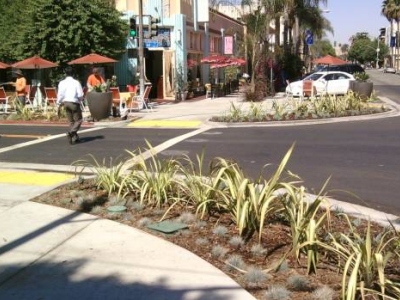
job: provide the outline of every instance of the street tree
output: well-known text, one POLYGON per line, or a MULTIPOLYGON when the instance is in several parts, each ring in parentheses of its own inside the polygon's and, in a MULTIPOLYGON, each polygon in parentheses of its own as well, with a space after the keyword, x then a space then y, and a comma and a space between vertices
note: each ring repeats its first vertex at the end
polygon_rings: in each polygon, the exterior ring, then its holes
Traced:
POLYGON ((62 65, 75 58, 95 52, 104 55, 117 58, 125 51, 127 31, 127 22, 121 19, 121 14, 116 10, 111 0, 65 0, 61 1, 57 0, 36 0, 32 5, 32 10, 31 23, 28 31, 25 37, 26 51, 27 55, 37 54, 62 65))
MULTIPOLYGON (((353 35, 352 43, 348 53, 348 58, 353 61, 356 61, 362 64, 376 62, 377 55, 378 39, 372 40, 366 34, 362 33, 357 33, 354 37, 353 35)), ((380 52, 379 50, 378 57, 379 61, 382 61, 389 51, 388 47, 384 43, 380 43, 379 46, 380 52)))
MULTIPOLYGON (((391 25, 391 37, 395 35, 393 23, 394 21, 397 22, 397 33, 400 29, 400 0, 384 0, 382 4, 382 9, 381 13, 387 18, 391 25)), ((394 66, 394 52, 392 47, 392 56, 391 65, 394 66)), ((400 48, 397 48, 397 53, 400 54, 400 48)), ((399 38, 398 34, 396 38, 399 38)))

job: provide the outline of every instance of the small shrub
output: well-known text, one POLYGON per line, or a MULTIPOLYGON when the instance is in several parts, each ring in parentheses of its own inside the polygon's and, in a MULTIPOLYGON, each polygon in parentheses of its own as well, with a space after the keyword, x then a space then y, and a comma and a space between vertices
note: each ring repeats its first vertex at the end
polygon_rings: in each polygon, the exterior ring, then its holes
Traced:
POLYGON ((237 269, 239 269, 244 270, 246 266, 241 256, 239 255, 231 255, 226 261, 226 269, 231 272, 233 271, 237 271, 237 269))
POLYGON ((180 233, 182 236, 187 236, 191 234, 191 231, 189 230, 181 230, 180 233))
POLYGON ((143 217, 145 218, 141 218, 138 222, 138 225, 141 227, 145 227, 151 224, 152 223, 151 219, 150 219, 146 217, 143 217))
POLYGON ((219 225, 213 229, 213 233, 216 235, 221 237, 226 235, 228 231, 228 230, 225 226, 219 225))
POLYGON ((334 299, 335 291, 327 286, 322 286, 324 287, 320 287, 313 292, 312 294, 312 298, 315 300, 332 300, 334 299))
POLYGON ((134 219, 131 213, 126 213, 123 215, 123 219, 124 221, 128 221, 130 222, 134 220, 134 219))
POLYGON ((117 196, 113 196, 109 197, 109 202, 111 206, 125 205, 126 200, 122 198, 117 196))
POLYGON ((299 275, 292 275, 287 279, 287 283, 290 288, 297 291, 304 291, 308 289, 309 287, 309 281, 306 277, 299 275))
POLYGON ((242 237, 238 236, 236 236, 232 237, 229 241, 229 243, 232 247, 236 248, 239 248, 243 246, 244 245, 244 241, 243 241, 242 237))
POLYGON ((283 273, 289 271, 290 268, 289 267, 286 260, 284 261, 283 261, 281 265, 279 267, 278 272, 282 272, 283 273))
POLYGON ((263 284, 268 278, 268 275, 264 273, 261 269, 251 267, 253 268, 249 268, 247 272, 243 277, 244 280, 248 285, 253 286, 259 286, 263 284))
POLYGON ((192 213, 186 212, 182 214, 181 214, 179 218, 177 220, 182 223, 186 224, 190 224, 194 222, 196 220, 195 216, 192 213))
POLYGON ((265 295, 267 300, 286 300, 290 299, 291 293, 285 287, 278 285, 274 285, 270 287, 269 288, 265 295))
POLYGON ((359 219, 354 219, 352 222, 352 223, 355 227, 359 227, 362 223, 363 222, 359 219))
POLYGON ((156 216, 160 216, 164 215, 165 211, 166 210, 160 209, 154 209, 152 212, 153 215, 156 216))
POLYGON ((67 206, 65 205, 68 205, 72 203, 72 200, 69 198, 64 198, 59 201, 60 203, 60 204, 67 206))
POLYGON ((198 240, 197 238, 195 242, 196 244, 197 245, 208 245, 209 243, 208 239, 204 238, 198 238, 198 240))
POLYGON ((105 208, 101 206, 96 206, 92 208, 91 213, 97 215, 99 215, 105 212, 105 208))
POLYGON ((90 193, 92 194, 89 194, 84 197, 86 201, 90 202, 94 202, 97 198, 96 194, 90 193))
POLYGON ((79 208, 83 208, 84 207, 86 203, 86 199, 85 199, 82 197, 78 197, 75 202, 76 204, 79 208))
POLYGON ((213 258, 221 258, 225 256, 228 251, 229 250, 219 245, 217 245, 213 247, 211 251, 211 254, 213 258))
POLYGON ((252 246, 250 252, 251 252, 253 256, 257 257, 265 255, 267 251, 263 246, 259 244, 256 244, 252 246))
POLYGON ((72 190, 70 193, 71 197, 82 197, 84 196, 84 192, 76 190, 72 190))
POLYGON ((139 212, 137 211, 141 211, 143 210, 145 206, 142 203, 138 202, 132 202, 130 205, 130 206, 134 211, 139 212))
POLYGON ((196 222, 193 225, 194 228, 198 229, 205 228, 207 226, 207 222, 200 220, 196 222))

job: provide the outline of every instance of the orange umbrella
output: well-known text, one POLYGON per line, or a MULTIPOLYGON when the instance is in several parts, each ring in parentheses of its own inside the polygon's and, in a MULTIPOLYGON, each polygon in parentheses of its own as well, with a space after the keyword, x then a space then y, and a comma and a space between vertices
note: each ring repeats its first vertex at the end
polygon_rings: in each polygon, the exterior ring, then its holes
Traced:
POLYGON ((12 67, 10 65, 0 62, 0 69, 6 69, 12 67))
POLYGON ((346 64, 347 62, 341 59, 330 55, 326 55, 326 56, 314 60, 314 63, 317 64, 335 65, 337 65, 346 64))
POLYGON ((41 58, 40 57, 36 55, 32 57, 16 63, 12 65, 13 68, 26 69, 43 69, 56 67, 59 65, 57 64, 52 62, 41 58))
POLYGON ((78 64, 93 64, 112 63, 116 63, 117 61, 111 58, 106 57, 95 53, 93 53, 77 59, 76 59, 68 63, 69 65, 78 64))

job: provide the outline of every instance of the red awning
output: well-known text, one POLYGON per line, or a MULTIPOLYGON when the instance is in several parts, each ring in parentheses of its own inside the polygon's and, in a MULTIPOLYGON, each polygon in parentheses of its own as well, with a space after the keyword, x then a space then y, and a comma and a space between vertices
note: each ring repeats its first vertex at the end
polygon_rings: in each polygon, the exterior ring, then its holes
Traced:
POLYGON ((0 69, 6 69, 11 67, 11 66, 5 63, 0 62, 0 69))
POLYGON ((116 63, 117 61, 111 58, 99 55, 100 54, 93 53, 77 59, 76 59, 68 63, 69 65, 78 64, 93 64, 112 63, 116 63))
POLYGON ((225 63, 229 62, 230 59, 227 57, 219 55, 213 55, 211 56, 202 58, 201 61, 203 63, 216 64, 221 63, 225 63))
POLYGON ((337 65, 346 64, 347 62, 339 58, 329 55, 322 57, 314 60, 314 63, 317 64, 335 65, 337 65))
POLYGON ((16 63, 12 65, 13 68, 26 69, 43 69, 56 67, 59 65, 57 64, 39 57, 35 55, 35 56, 32 57, 16 63))

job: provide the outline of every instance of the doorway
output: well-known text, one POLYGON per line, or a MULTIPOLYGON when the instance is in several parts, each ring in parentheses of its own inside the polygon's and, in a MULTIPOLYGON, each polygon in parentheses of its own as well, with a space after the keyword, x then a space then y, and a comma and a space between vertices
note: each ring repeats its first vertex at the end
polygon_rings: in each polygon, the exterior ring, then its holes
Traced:
POLYGON ((147 51, 146 60, 146 69, 145 74, 146 72, 146 78, 152 83, 152 87, 150 95, 150 99, 163 98, 163 50, 157 50, 153 51, 147 51))

